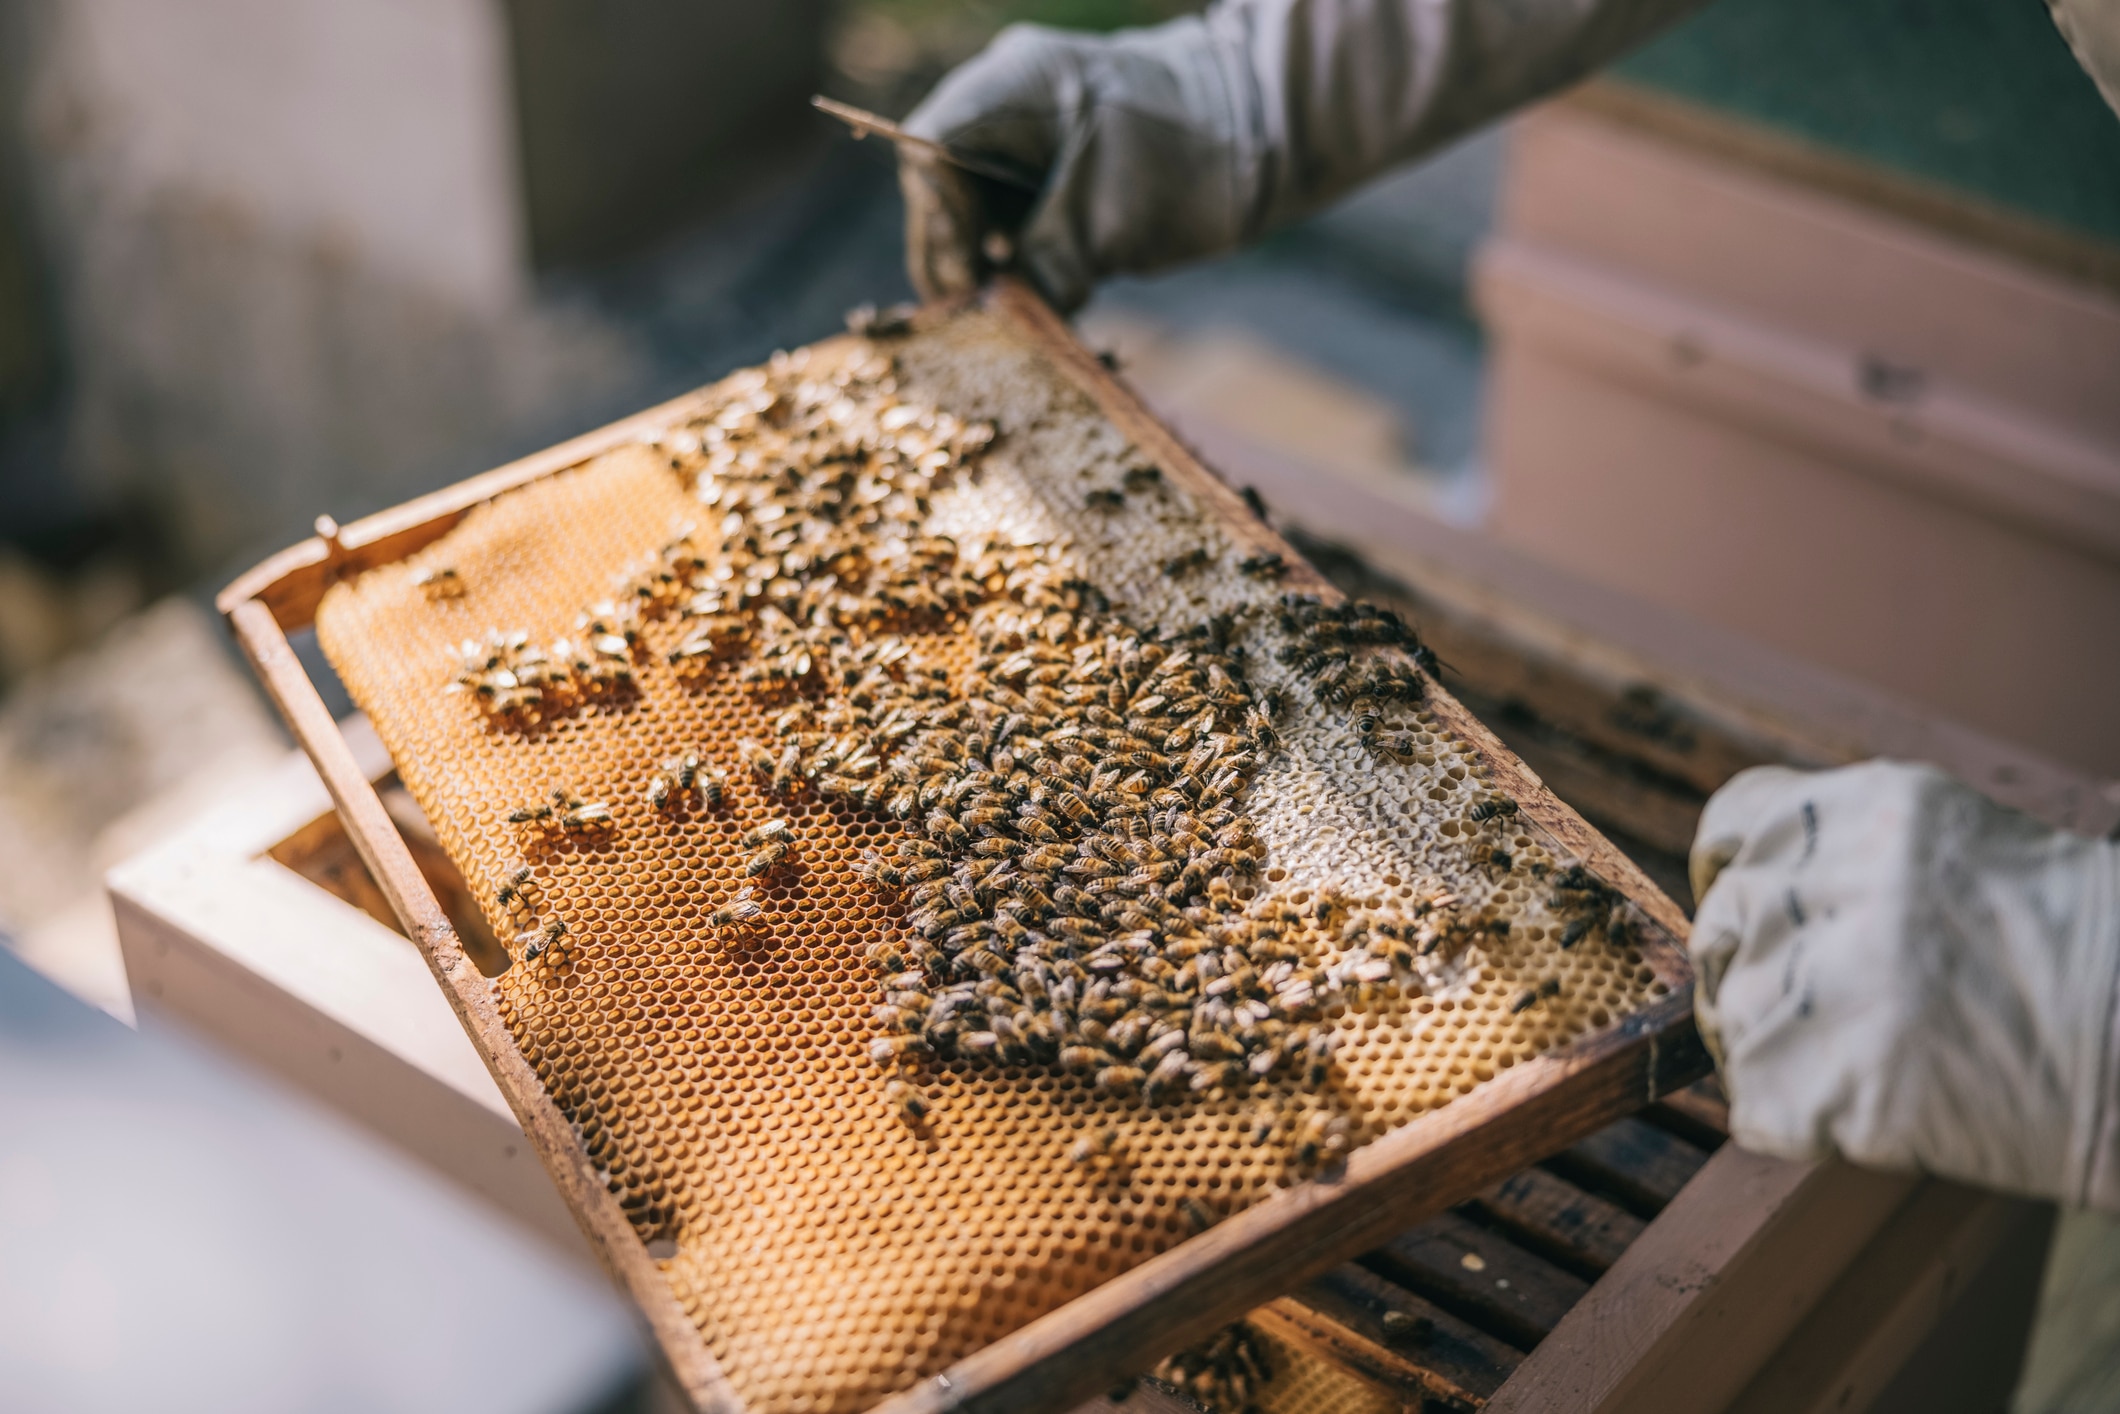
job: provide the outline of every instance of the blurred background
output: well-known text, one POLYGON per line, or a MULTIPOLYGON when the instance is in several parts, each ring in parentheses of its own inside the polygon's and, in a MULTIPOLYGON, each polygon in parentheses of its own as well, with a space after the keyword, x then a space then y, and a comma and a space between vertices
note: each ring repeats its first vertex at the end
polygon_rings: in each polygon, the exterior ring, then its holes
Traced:
MULTIPOLYGON (((99 883, 103 871, 277 766, 288 748, 207 608, 216 587, 328 514, 348 521, 834 331, 850 306, 907 299, 892 156, 809 111, 813 91, 902 117, 937 77, 1015 19, 1097 29, 1154 22, 1196 7, 1139 0, 0 0, 0 939, 0 1242, 0 1401, 21 1409, 625 1409, 656 1398, 626 1316, 600 1285, 416 1165, 176 1027, 141 1031, 99 883)), ((1986 0, 1722 0, 1605 78, 1396 176, 1245 254, 1101 291, 1079 328, 1191 442, 1303 532, 1388 563, 1407 546, 1535 564, 1723 632, 2101 786, 2120 773, 2120 396, 2120 130, 2035 3, 1986 0)))

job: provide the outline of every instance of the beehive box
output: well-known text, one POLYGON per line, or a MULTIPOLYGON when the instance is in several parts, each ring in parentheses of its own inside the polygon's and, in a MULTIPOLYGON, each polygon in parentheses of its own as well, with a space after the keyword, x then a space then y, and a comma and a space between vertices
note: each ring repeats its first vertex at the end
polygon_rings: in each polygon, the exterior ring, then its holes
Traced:
POLYGON ((229 589, 223 605, 591 1238, 639 1303, 679 1378, 702 1406, 736 1409, 1060 1408, 1698 1072, 1673 907, 1437 688, 1410 627, 1341 600, 1135 404, 1024 289, 1003 285, 982 300, 801 350, 567 447, 294 549, 229 589), (283 632, 313 622, 506 947, 467 955, 288 653, 283 632))

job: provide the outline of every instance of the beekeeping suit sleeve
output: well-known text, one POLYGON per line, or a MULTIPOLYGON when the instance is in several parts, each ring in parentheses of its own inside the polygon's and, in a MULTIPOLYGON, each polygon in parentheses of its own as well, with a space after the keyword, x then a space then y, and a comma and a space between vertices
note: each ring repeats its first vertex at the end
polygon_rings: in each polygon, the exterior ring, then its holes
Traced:
POLYGON ((1022 193, 903 148, 900 172, 906 198, 909 272, 929 298, 967 291, 986 273, 988 233, 1008 235, 1018 266, 1063 310, 1080 304, 1098 280, 1113 273, 1146 271, 1240 246, 1518 106, 1579 79, 1704 0, 1225 0, 1198 16, 1100 37, 1020 24, 1004 30, 986 50, 945 77, 905 124, 912 133, 1030 174, 1038 190, 1022 193))
POLYGON ((2109 105, 2120 114, 2120 0, 2048 0, 2050 12, 2070 47, 2109 105))
POLYGON ((1838 1154, 1860 1165, 1933 1173, 1984 1186, 2120 1212, 2120 1098, 2116 1098, 2116 982, 2120 982, 2120 846, 2047 828, 1928 767, 1876 762, 1816 774, 1766 767, 1741 773, 1708 803, 1690 861, 1700 905, 1692 936, 1698 1018, 1730 1093, 1733 1137, 1746 1148, 1797 1159, 1838 1154))

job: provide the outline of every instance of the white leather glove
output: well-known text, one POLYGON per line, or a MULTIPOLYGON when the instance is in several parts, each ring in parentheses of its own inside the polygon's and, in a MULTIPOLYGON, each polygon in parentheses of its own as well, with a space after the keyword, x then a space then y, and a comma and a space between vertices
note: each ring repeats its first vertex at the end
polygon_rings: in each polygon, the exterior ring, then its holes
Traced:
POLYGON ((2115 1068, 2116 982, 2120 982, 2120 846, 2050 829, 1992 802, 1933 768, 1878 761, 1816 774, 1762 767, 1737 776, 1708 803, 1691 858, 1699 906, 1692 935, 1697 1017, 1729 1091, 1733 1137, 1746 1148, 1795 1159, 1839 1154, 1858 1165, 1929 1172, 1993 1188, 2120 1212, 2120 1097, 2115 1068))
POLYGON ((1019 267, 1062 310, 1079 306, 1099 279, 1121 271, 1145 271, 1233 248, 1314 210, 1390 167, 1407 162, 1511 109, 1586 75, 1705 0, 1224 0, 1202 15, 1097 37, 1017 24, 947 77, 904 124, 912 133, 1043 179, 1034 196, 905 150, 899 171, 906 199, 909 271, 916 288, 931 299, 968 291, 989 268, 981 247, 990 231, 1010 236, 1019 267))

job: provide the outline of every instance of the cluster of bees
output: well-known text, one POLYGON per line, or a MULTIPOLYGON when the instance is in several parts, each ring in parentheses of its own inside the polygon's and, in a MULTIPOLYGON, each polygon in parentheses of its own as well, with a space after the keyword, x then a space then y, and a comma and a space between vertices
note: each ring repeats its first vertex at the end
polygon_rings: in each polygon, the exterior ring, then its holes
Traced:
MULTIPOLYGON (((534 962, 560 944, 568 932, 564 919, 539 917, 532 895, 538 891, 532 867, 522 863, 497 887, 496 902, 502 915, 516 925, 513 935, 514 952, 526 961, 534 962)), ((565 835, 601 835, 615 828, 616 818, 607 802, 585 799, 565 785, 554 786, 542 800, 510 810, 505 817, 510 824, 565 835)))
MULTIPOLYGON (((808 794, 905 822, 896 848, 869 854, 863 873, 904 903, 903 932, 873 945, 879 1032, 870 1049, 905 1120, 917 1123, 928 1111, 918 1072, 930 1060, 1058 1067, 1082 1075, 1095 1090, 1160 1104, 1287 1074, 1318 1087, 1334 1061, 1328 1009, 1416 986, 1417 959, 1480 935, 1442 890, 1387 914, 1328 890, 1301 903, 1253 897, 1264 854, 1240 803, 1259 762, 1276 746, 1277 695, 1253 687, 1232 616, 1156 635, 1132 627, 1048 545, 959 543, 928 529, 933 495, 995 436, 993 427, 896 400, 885 359, 821 380, 758 378, 704 427, 669 436, 662 446, 717 523, 685 530, 633 574, 625 593, 641 617, 680 620, 674 667, 741 661, 740 677, 775 704, 771 740, 739 743, 739 761, 775 799, 808 794), (972 663, 956 676, 928 660, 922 646, 969 628, 972 663)), ((1280 603, 1290 654, 1331 700, 1390 704, 1420 699, 1419 641, 1388 611, 1293 596, 1280 603)), ((1300 1120, 1288 1141, 1305 1162, 1324 1162, 1347 1147, 1346 1122, 1321 1114, 1300 1120)), ((718 929, 754 928, 766 909, 747 887, 711 916, 718 929)), ((748 878, 780 866, 787 842, 766 835, 744 840, 748 878)), ((1212 565, 1218 552, 1204 546, 1163 567, 1175 577, 1212 565)), ((1283 569, 1276 556, 1253 556, 1244 572, 1268 580, 1283 569)), ((1125 489, 1147 490, 1157 473, 1138 467, 1125 489)), ((1079 1162, 1110 1168, 1112 1155, 1093 1151, 1079 1162)), ((667 772, 650 791, 678 788, 667 772)))
POLYGON ((724 806, 727 772, 708 763, 700 753, 693 751, 663 761, 645 791, 645 797, 652 810, 664 811, 692 805, 707 810, 719 810, 724 806))
POLYGON ((527 960, 534 961, 566 937, 567 925, 559 918, 541 919, 531 895, 536 891, 534 872, 528 865, 521 865, 498 887, 497 900, 505 916, 520 926, 514 934, 515 950, 527 960))
POLYGON ((1398 612, 1360 599, 1332 603, 1314 595, 1290 594, 1281 596, 1278 616, 1280 627, 1290 642, 1279 651, 1280 660, 1297 665, 1323 700, 1334 703, 1362 699, 1384 702, 1418 702, 1425 694, 1425 682, 1403 665, 1381 657, 1357 657, 1366 649, 1401 649, 1416 669, 1433 672, 1436 660, 1398 612))
MULTIPOLYGON (((1550 910, 1568 916, 1557 939, 1563 948, 1571 948, 1594 930, 1601 930, 1613 941, 1623 941, 1637 924, 1639 912, 1634 904, 1578 863, 1552 875, 1552 891, 1545 902, 1550 910)), ((1523 999, 1519 997, 1516 1009, 1522 1010, 1523 999)), ((1508 814, 1516 809, 1511 802, 1508 814)))
MULTIPOLYGON (((909 1126, 928 1118, 927 1072, 937 1063, 1053 1068, 1078 1075, 1093 1092, 1160 1105, 1285 1079, 1314 1092, 1333 1074, 1335 1013, 1419 991, 1437 960, 1503 939, 1508 928, 1439 887, 1383 908, 1329 888, 1291 895, 1258 890, 1266 855, 1243 805, 1250 782, 1277 747, 1288 701, 1261 682, 1239 628, 1277 627, 1277 658, 1318 704, 1344 711, 1355 736, 1380 762, 1412 759, 1419 734, 1402 717, 1422 702, 1435 660, 1401 616, 1376 606, 1287 593, 1193 625, 1150 631, 1134 625, 1070 567, 1062 545, 960 542, 932 531, 933 498, 995 439, 994 427, 898 399, 889 359, 878 357, 817 376, 779 365, 752 375, 708 421, 665 435, 659 447, 689 484, 701 514, 579 616, 574 635, 541 647, 520 631, 462 644, 454 684, 494 716, 526 724, 568 703, 629 686, 655 660, 678 674, 730 670, 759 696, 771 725, 725 765, 688 750, 643 773, 646 804, 663 816, 725 809, 732 772, 747 771, 772 800, 822 799, 901 822, 894 845, 866 853, 863 876, 902 904, 902 927, 871 944, 876 1032, 870 1044, 887 1100, 909 1126)), ((1257 1337, 1240 1323, 1159 1367, 1157 1377, 1224 1412, 1252 1409, 1270 1373, 1257 1337)), ((797 836, 784 814, 744 833, 740 884, 706 916, 716 933, 744 936, 770 921, 766 885, 796 864, 797 836)), ((1335 1163, 1356 1139, 1347 1119, 1324 1108, 1255 1110, 1251 1143, 1280 1142, 1303 1170, 1335 1163)), ((1619 939, 1631 906, 1579 866, 1552 874, 1548 907, 1565 916, 1564 948, 1600 927, 1619 939)), ((542 917, 527 864, 497 890, 519 957, 534 962, 567 938, 564 920, 542 917)), ((511 824, 569 835, 615 828, 611 807, 562 787, 507 816, 511 824)), ((1119 1129, 1084 1134, 1068 1155, 1086 1173, 1121 1180, 1130 1162, 1119 1129)), ((1204 572, 1228 552, 1210 543, 1162 564, 1172 579, 1204 572)), ((1247 578, 1274 582, 1287 568, 1278 555, 1257 554, 1234 565, 1247 578)), ((1516 804, 1497 794, 1474 802, 1470 823, 1507 821, 1516 804)), ((1137 467, 1105 501, 1151 489, 1158 473, 1137 467)), ((1518 1012, 1556 994, 1551 978, 1515 998, 1518 1012)), ((463 592, 448 572, 422 587, 435 599, 463 592)), ((1188 1199, 1187 1217, 1202 1230, 1218 1215, 1188 1199)))
POLYGON ((423 569, 415 574, 413 582, 425 595, 431 601, 461 598, 466 590, 460 573, 452 567, 436 566, 423 569))
POLYGON ((1273 1374, 1262 1343, 1249 1325, 1238 1321, 1194 1346, 1160 1363, 1153 1372, 1153 1379, 1170 1386, 1195 1403, 1223 1414, 1256 1414, 1258 1399, 1273 1374))
POLYGON ((584 799, 565 785, 552 787, 546 799, 510 810, 506 817, 509 823, 519 825, 530 824, 571 834, 607 831, 615 826, 615 818, 607 802, 584 799))
MULTIPOLYGON (((520 632, 465 645, 459 685, 497 713, 572 688, 584 661, 606 665, 600 685, 629 681, 646 623, 675 618, 673 670, 734 665, 773 712, 770 742, 742 741, 739 762, 777 799, 809 794, 904 822, 896 847, 864 860, 866 878, 903 901, 903 930, 872 945, 878 1033, 869 1049, 903 1118, 916 1124, 928 1111, 919 1071, 932 1060, 1061 1068, 1102 1092, 1158 1104, 1289 1075, 1315 1090, 1333 1070, 1331 1009, 1419 989, 1423 958, 1500 934, 1442 888, 1384 910, 1327 889, 1293 899, 1255 891, 1265 855, 1241 803, 1260 762, 1276 748, 1280 695, 1254 686, 1234 615, 1151 634, 1132 625, 1050 545, 958 542, 929 530, 934 494, 994 440, 994 427, 897 399, 890 361, 880 356, 820 378, 759 370, 705 423, 667 435, 660 446, 705 512, 580 617, 580 637, 541 650, 520 632), (969 632, 971 665, 954 676, 920 651, 969 632)), ((1432 659, 1402 617, 1375 606, 1287 594, 1253 607, 1279 624, 1284 661, 1323 703, 1349 710, 1357 736, 1381 758, 1410 756, 1413 736, 1386 715, 1422 699, 1432 659)), ((795 839, 784 818, 745 835, 744 884, 709 915, 717 931, 754 930, 768 912, 753 883, 788 865, 795 839)), ((662 762, 645 789, 655 810, 721 807, 726 775, 696 752, 662 762)), ((509 819, 567 830, 609 828, 609 808, 561 791, 509 819)), ((1321 1113, 1301 1118, 1286 1139, 1302 1163, 1327 1162, 1349 1143, 1345 1122, 1321 1113)), ((1213 565, 1219 551, 1203 546, 1162 567, 1175 577, 1213 565)), ((1279 556, 1254 555, 1238 567, 1254 579, 1279 578, 1279 556)), ((1146 490, 1157 473, 1140 468, 1125 489, 1146 490)), ((1110 1153, 1089 1153, 1080 1163, 1110 1168, 1110 1153)), ((1486 819, 1515 808, 1497 796, 1486 819)))
MULTIPOLYGON (((524 631, 492 632, 484 640, 468 639, 458 646, 459 671, 447 690, 470 693, 491 716, 519 722, 533 720, 559 707, 633 686, 633 632, 616 630, 599 615, 584 614, 580 638, 560 637, 548 645, 537 644, 524 631)), ((458 583, 455 571, 449 570, 449 582, 458 583)))

